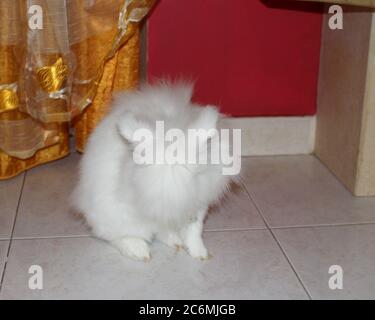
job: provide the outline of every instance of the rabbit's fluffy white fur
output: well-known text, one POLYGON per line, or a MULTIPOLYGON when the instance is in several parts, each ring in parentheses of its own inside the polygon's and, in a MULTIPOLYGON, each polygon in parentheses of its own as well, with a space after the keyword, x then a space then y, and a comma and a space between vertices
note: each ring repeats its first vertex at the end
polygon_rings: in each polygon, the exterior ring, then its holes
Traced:
POLYGON ((219 114, 216 108, 198 106, 191 103, 192 85, 160 83, 154 86, 142 86, 139 90, 121 94, 115 98, 111 112, 100 123, 90 137, 80 164, 80 174, 79 181, 73 196, 73 204, 85 217, 95 235, 111 243, 125 255, 140 260, 147 260, 151 258, 149 244, 155 238, 171 247, 184 247, 193 258, 207 259, 208 253, 202 240, 203 222, 210 204, 218 200, 227 189, 230 177, 222 175, 221 165, 196 165, 166 164, 138 165, 133 160, 134 141, 131 136, 137 128, 149 128, 155 131, 155 122, 161 120, 165 122, 165 131, 169 128, 178 128, 186 132, 188 128, 205 129, 216 128, 219 114))

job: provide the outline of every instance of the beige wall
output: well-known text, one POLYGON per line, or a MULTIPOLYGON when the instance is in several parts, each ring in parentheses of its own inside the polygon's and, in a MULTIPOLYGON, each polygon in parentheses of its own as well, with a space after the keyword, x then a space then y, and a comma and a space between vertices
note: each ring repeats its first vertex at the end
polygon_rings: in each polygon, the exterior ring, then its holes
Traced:
POLYGON ((362 126, 359 150, 359 155, 357 167, 358 169, 356 184, 355 188, 356 194, 363 195, 375 195, 375 15, 373 14, 371 30, 369 54, 367 74, 366 89, 364 101, 364 106, 362 116, 362 126))
POLYGON ((372 12, 344 7, 344 30, 329 30, 328 25, 328 15, 325 16, 323 28, 320 72, 319 81, 316 145, 315 153, 338 178, 355 194, 359 196, 375 195, 375 117, 374 113, 375 95, 375 22, 372 12))

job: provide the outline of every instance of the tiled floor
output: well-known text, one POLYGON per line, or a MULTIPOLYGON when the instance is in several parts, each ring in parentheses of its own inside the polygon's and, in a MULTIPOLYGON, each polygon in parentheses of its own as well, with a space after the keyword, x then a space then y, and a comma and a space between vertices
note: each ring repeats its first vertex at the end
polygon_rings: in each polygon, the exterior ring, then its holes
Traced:
POLYGON ((68 158, 30 170, 26 174, 11 180, 0 182, 0 253, 1 299, 95 299, 99 298, 110 299, 189 299, 193 298, 212 299, 375 299, 375 198, 354 198, 327 170, 318 160, 311 156, 267 157, 245 158, 243 162, 242 187, 228 197, 227 201, 211 213, 205 226, 205 242, 213 257, 209 262, 194 261, 184 252, 175 252, 158 243, 152 245, 153 260, 149 263, 136 262, 121 256, 115 249, 103 242, 90 237, 86 226, 68 208, 68 198, 76 178, 76 166, 80 156, 73 154, 68 158), (28 271, 31 265, 40 265, 43 270, 43 290, 30 290, 28 286, 30 275, 28 271), (328 285, 330 277, 329 268, 333 265, 339 265, 343 271, 343 289, 331 290, 328 285))

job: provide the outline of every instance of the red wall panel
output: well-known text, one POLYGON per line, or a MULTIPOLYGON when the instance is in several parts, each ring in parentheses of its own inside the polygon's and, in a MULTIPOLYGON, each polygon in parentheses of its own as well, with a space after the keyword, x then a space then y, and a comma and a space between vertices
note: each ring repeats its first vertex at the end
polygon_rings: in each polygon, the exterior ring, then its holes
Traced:
POLYGON ((148 76, 151 81, 156 78, 188 78, 196 81, 195 101, 219 105, 222 112, 236 116, 310 115, 316 113, 317 86, 320 46, 322 14, 321 5, 310 3, 298 3, 285 0, 187 0, 160 0, 150 17, 148 28, 148 76))

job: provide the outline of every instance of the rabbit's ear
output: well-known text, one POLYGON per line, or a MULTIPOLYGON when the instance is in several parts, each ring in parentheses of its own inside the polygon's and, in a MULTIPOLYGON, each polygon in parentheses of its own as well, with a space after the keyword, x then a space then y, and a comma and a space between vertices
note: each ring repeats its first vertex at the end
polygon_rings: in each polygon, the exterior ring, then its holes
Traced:
POLYGON ((219 113, 216 107, 212 106, 206 106, 201 109, 197 119, 194 124, 194 128, 201 129, 209 130, 210 129, 215 129, 217 126, 218 119, 219 117, 219 113))
POLYGON ((207 139, 212 138, 215 134, 219 117, 219 113, 216 107, 212 106, 205 106, 207 107, 202 107, 199 113, 198 117, 193 124, 193 128, 196 129, 203 129, 208 132, 207 133, 207 139))
POLYGON ((121 136, 127 140, 128 142, 133 143, 135 142, 134 137, 135 139, 134 134, 135 134, 137 130, 145 129, 146 130, 150 130, 150 128, 147 123, 143 122, 144 121, 137 120, 133 114, 127 112, 122 115, 121 116, 117 123, 117 127, 121 136))

